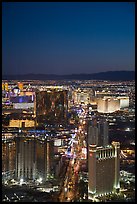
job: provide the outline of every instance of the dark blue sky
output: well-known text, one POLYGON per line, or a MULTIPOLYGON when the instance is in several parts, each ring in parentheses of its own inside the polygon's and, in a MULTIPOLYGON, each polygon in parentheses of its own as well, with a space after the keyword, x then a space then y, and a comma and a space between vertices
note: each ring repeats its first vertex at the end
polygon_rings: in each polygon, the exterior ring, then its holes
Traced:
POLYGON ((117 70, 135 70, 135 3, 125 2, 77 2, 79 3, 70 2, 66 3, 56 2, 15 2, 11 3, 2 2, 2 66, 3 74, 20 74, 33 73, 56 74, 88 73, 92 73, 117 70))

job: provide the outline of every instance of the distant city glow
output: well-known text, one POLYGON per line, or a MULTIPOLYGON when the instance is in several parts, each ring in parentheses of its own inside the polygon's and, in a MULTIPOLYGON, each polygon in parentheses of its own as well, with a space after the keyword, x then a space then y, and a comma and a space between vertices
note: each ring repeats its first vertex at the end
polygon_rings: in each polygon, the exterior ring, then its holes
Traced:
MULTIPOLYGON (((13 99, 10 104, 6 104, 10 98, 9 91, 17 86, 17 81, 8 81, 7 94, 3 91, 2 100, 2 185, 6 188, 11 188, 11 191, 4 193, 7 197, 3 197, 3 202, 10 201, 20 202, 31 197, 31 202, 45 202, 45 197, 38 195, 42 192, 46 192, 48 202, 54 201, 65 202, 72 201, 81 202, 87 201, 96 202, 103 202, 122 199, 126 202, 134 199, 135 181, 134 167, 135 163, 135 102, 134 82, 116 81, 79 80, 69 81, 56 81, 52 80, 48 81, 22 81, 23 90, 16 97, 17 101, 20 96, 31 95, 30 99, 32 100, 32 91, 34 95, 33 107, 29 106, 31 101, 17 104, 13 99), (130 106, 111 113, 99 113, 97 102, 98 97, 103 98, 103 94, 109 94, 113 96, 129 96, 130 106), (26 195, 19 195, 20 188, 27 189, 28 187, 35 192, 30 196, 26 190, 26 195), (65 84, 60 89, 51 84, 61 84, 65 84), (9 195, 14 187, 17 194, 9 195), (77 114, 77 110, 82 110, 80 115, 77 114), (92 108, 92 114, 89 112, 91 106, 92 108), (95 94, 95 90, 100 90, 95 94), (34 97, 37 92, 38 97, 34 97), (30 84, 29 88, 28 92, 28 84, 30 84), (130 189, 130 194, 127 193, 130 189)), ((5 84, 4 79, 1 83, 5 84)))

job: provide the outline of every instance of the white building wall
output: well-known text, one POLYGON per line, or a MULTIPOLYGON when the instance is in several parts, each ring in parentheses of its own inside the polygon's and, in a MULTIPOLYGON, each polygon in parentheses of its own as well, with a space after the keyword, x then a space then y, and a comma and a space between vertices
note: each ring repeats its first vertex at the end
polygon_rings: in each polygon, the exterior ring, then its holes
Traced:
POLYGON ((120 108, 128 108, 129 106, 129 97, 118 97, 118 98, 120 101, 120 108))
POLYGON ((13 106, 13 108, 18 109, 25 109, 34 108, 34 103, 14 103, 13 106))

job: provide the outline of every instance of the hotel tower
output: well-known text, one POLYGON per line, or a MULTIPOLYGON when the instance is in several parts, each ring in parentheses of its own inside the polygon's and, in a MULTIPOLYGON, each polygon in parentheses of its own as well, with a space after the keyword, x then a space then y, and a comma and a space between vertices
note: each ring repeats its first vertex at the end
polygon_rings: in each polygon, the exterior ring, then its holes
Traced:
POLYGON ((107 123, 104 121, 98 125, 96 121, 94 120, 89 132, 88 133, 88 174, 89 178, 88 187, 88 198, 92 200, 95 196, 99 196, 108 194, 112 192, 118 191, 120 187, 119 178, 120 167, 119 164, 120 144, 119 142, 112 142, 110 146, 110 144, 108 144, 108 132, 107 123), (98 142, 101 141, 103 142, 98 142))

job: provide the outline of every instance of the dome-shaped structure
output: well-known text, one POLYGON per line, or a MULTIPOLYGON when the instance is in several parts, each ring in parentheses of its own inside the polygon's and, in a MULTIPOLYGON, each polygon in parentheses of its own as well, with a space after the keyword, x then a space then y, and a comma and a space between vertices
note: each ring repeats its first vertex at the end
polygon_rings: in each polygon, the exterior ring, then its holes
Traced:
POLYGON ((16 94, 18 94, 20 91, 18 87, 17 86, 13 88, 12 91, 16 94))

